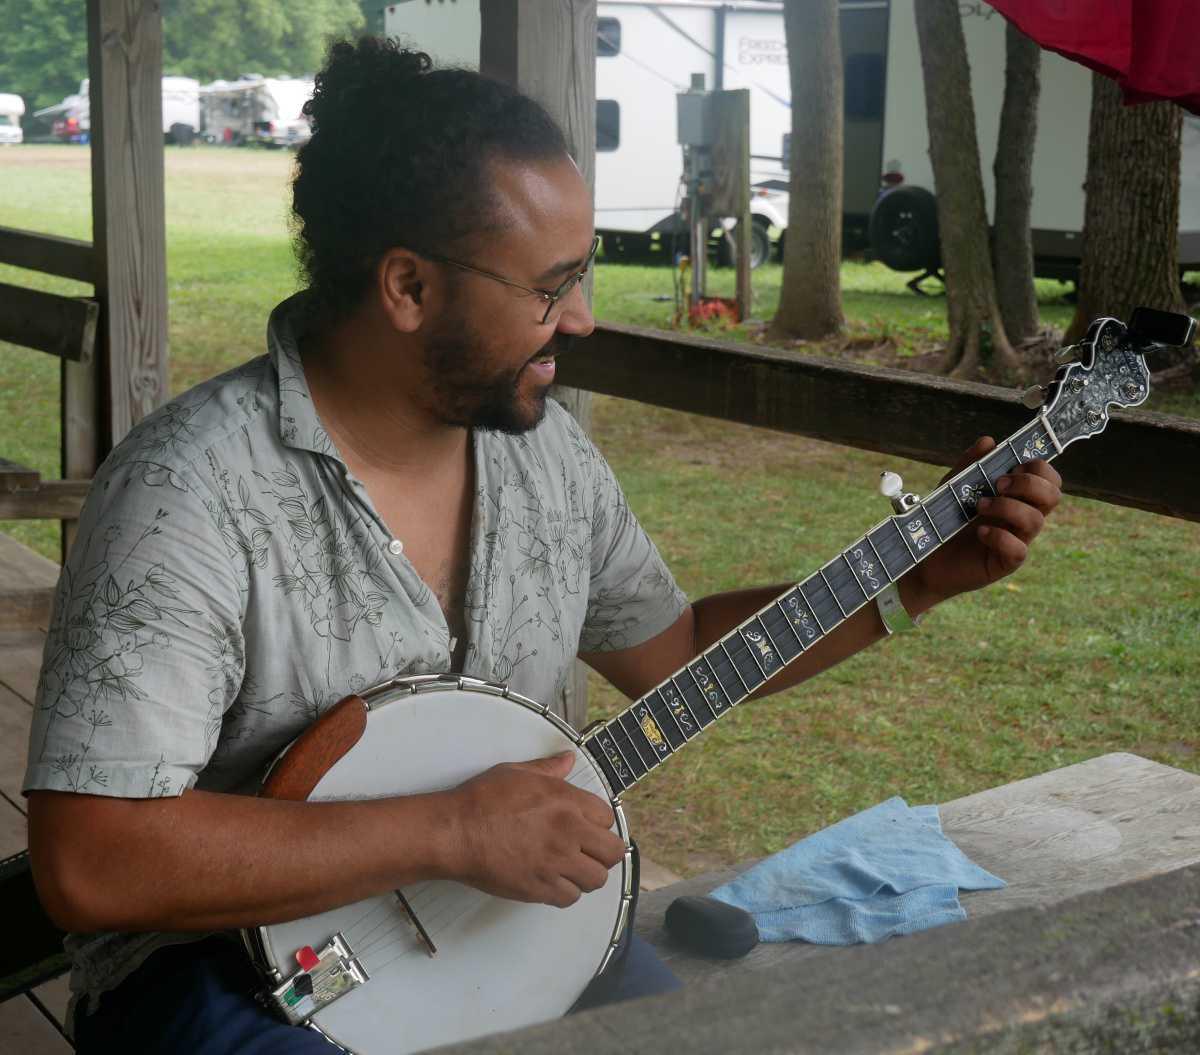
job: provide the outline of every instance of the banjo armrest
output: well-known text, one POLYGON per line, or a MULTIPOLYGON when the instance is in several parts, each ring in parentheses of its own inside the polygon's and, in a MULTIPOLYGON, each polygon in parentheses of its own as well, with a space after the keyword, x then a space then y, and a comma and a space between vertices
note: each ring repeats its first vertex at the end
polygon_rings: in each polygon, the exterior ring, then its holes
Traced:
POLYGON ((368 707, 359 695, 350 695, 341 700, 322 715, 281 753, 269 769, 259 793, 261 797, 294 801, 306 801, 324 774, 358 742, 366 728, 368 707))

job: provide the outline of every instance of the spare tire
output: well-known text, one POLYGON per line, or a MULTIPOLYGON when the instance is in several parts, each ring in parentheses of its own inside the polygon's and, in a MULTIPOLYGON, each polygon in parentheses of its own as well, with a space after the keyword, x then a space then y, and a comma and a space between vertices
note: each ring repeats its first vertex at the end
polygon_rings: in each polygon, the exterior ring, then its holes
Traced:
POLYGON ((887 190, 877 199, 869 220, 869 239, 874 256, 896 271, 936 270, 941 264, 936 200, 933 194, 921 187, 903 185, 887 190))
POLYGON ((195 138, 195 130, 191 125, 184 123, 173 123, 170 126, 167 136, 168 141, 181 146, 191 145, 195 138))

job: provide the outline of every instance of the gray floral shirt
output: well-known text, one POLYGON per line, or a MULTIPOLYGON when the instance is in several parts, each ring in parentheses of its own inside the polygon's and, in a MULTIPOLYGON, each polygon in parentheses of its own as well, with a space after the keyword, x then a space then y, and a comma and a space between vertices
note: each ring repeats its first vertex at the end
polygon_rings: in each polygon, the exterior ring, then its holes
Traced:
MULTIPOLYGON (((305 314, 303 293, 276 307, 268 327, 268 354, 179 396, 137 425, 99 469, 83 513, 78 541, 62 571, 42 669, 24 787, 136 798, 177 795, 188 788, 253 793, 268 761, 333 702, 391 676, 448 671, 453 644, 438 599, 418 575, 329 440, 310 400, 296 341, 305 314)), ((473 439, 476 476, 463 674, 505 683, 537 701, 554 701, 577 652, 621 649, 642 643, 674 623, 687 602, 631 511, 607 463, 565 410, 551 401, 542 424, 520 437, 476 430, 473 439)), ((157 947, 198 937, 194 934, 71 935, 74 992, 90 996, 116 985, 157 947)))

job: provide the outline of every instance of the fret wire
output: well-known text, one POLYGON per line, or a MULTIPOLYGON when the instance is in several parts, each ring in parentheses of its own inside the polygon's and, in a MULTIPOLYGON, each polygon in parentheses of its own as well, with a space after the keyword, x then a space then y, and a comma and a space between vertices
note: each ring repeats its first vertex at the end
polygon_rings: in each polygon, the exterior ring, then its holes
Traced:
POLYGON ((1012 453, 1016 461, 1016 466, 1022 464, 1021 458, 1015 447, 1013 445, 1010 439, 1006 439, 1005 444, 1012 453))
MULTIPOLYGON (((708 661, 708 667, 711 674, 712 681, 717 688, 720 694, 726 701, 725 707, 727 711, 733 707, 734 703, 732 698, 721 682, 711 661, 708 661)), ((707 660, 707 652, 702 654, 702 661, 707 660)), ((714 717, 718 717, 718 712, 714 712, 714 717)))
POLYGON ((745 640, 743 635, 741 635, 741 628, 738 629, 739 636, 742 636, 742 641, 755 664, 762 675, 765 682, 768 678, 766 671, 755 655, 753 650, 745 640))
POLYGON ((967 521, 968 523, 972 518, 972 514, 969 513, 958 496, 953 486, 950 486, 949 490, 967 521))
POLYGON ((868 534, 864 536, 864 541, 869 545, 873 552, 885 577, 887 577, 890 583, 895 581, 888 570, 886 564, 868 534))
MULTIPOLYGON (((731 654, 725 646, 724 641, 726 639, 722 639, 717 643, 726 657, 738 680, 742 685, 748 697, 751 691, 739 672, 731 654)), ((736 705, 730 697, 732 707, 736 705)), ((714 667, 714 676, 716 676, 716 671, 714 667)), ((726 697, 729 698, 727 692, 726 697)))
POLYGON ((601 728, 601 732, 607 732, 610 739, 618 754, 621 758, 625 766, 626 770, 630 773, 631 778, 635 783, 638 778, 625 753, 622 749, 619 741, 611 729, 612 725, 617 722, 617 716, 612 719, 601 728))
POLYGON ((986 470, 983 468, 982 459, 974 465, 980 475, 984 480, 986 485, 993 497, 999 495, 992 482, 988 476, 986 470))
POLYGON ((775 604, 783 616, 785 623, 790 631, 796 639, 802 654, 807 649, 803 640, 792 625, 786 611, 781 603, 777 600, 775 604))
POLYGON ((930 526, 937 537, 939 543, 946 541, 937 527, 932 516, 926 507, 924 502, 921 502, 920 507, 930 526))
MULTIPOLYGON (((841 611, 844 618, 848 616, 848 614, 842 605, 831 585, 825 575, 823 569, 818 569, 818 573, 834 600, 839 610, 841 611)), ((816 614, 815 609, 812 605, 814 617, 816 614)))
MULTIPOLYGON (((618 793, 627 789, 630 785, 621 777, 612 761, 606 754, 597 734, 605 732, 602 727, 593 735, 583 739, 582 744, 603 771, 607 777, 611 774, 610 782, 618 793), (591 744, 595 744, 595 752, 590 748, 591 744)), ((626 764, 626 771, 629 772, 626 764)))
POLYGON ((628 709, 617 716, 617 722, 619 727, 625 734, 631 745, 641 760, 644 769, 648 772, 657 764, 657 753, 641 728, 631 710, 628 709), (655 761, 647 762, 639 744, 627 726, 622 723, 621 719, 627 716, 632 718, 639 735, 645 740, 647 747, 655 761))
MULTIPOLYGON (((851 579, 863 594, 864 602, 870 599, 860 580, 857 572, 854 567, 846 557, 844 552, 839 555, 850 574, 851 579)), ((853 611, 858 611, 856 607, 853 611)))
MULTIPOLYGON (((659 687, 652 691, 645 699, 657 692, 668 714, 685 743, 688 738, 672 711, 669 700, 662 693, 659 687)), ((654 713, 653 708, 647 703, 652 715, 654 713)), ((676 749, 672 748, 672 752, 676 749)))
MULTIPOLYGON (((696 714, 690 705, 683 690, 681 689, 676 681, 676 675, 672 675, 669 679, 683 706, 691 718, 695 727, 695 732, 693 736, 702 731, 702 727, 696 714)), ((686 741, 687 736, 684 733, 686 741)), ((701 695, 703 699, 702 691, 701 695)))
POLYGON ((811 601, 799 586, 797 588, 800 598, 803 600, 821 632, 822 636, 828 632, 828 628, 824 624, 811 601))
POLYGON ((781 665, 786 665, 786 662, 783 660, 782 653, 769 630, 764 619, 762 618, 760 613, 757 617, 762 628, 775 653, 779 658, 781 665))
POLYGON ((904 530, 899 526, 895 524, 895 520, 893 517, 892 522, 897 531, 909 552, 914 562, 914 566, 921 560, 920 556, 914 549, 904 530))
POLYGON ((711 704, 708 699, 704 689, 701 685, 689 666, 684 668, 687 672, 714 720, 718 717, 718 713, 713 709, 711 704))

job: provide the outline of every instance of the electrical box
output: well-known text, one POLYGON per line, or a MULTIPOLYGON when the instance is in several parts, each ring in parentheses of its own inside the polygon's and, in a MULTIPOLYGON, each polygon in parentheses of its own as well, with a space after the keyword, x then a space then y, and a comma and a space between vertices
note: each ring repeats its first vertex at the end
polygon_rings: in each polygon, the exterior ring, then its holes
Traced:
POLYGON ((716 138, 714 112, 711 93, 705 92, 705 80, 703 72, 691 75, 691 85, 688 92, 677 94, 677 143, 689 147, 710 147, 716 138))

